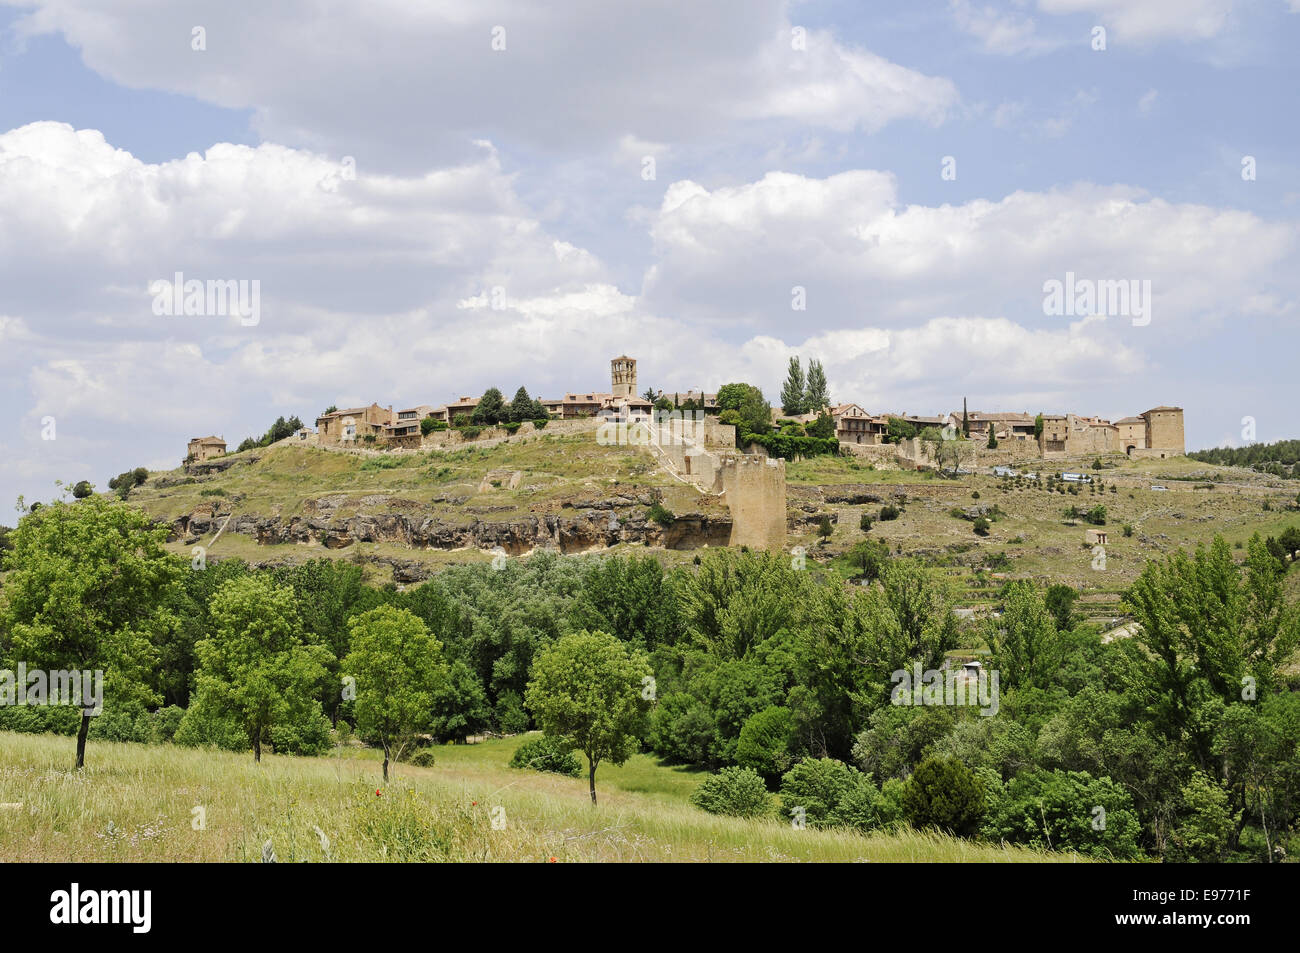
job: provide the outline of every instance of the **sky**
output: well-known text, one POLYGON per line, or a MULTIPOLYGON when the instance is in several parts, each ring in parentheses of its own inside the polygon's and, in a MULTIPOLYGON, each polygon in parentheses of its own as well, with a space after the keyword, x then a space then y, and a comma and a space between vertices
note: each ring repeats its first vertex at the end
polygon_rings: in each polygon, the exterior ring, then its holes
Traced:
POLYGON ((546 398, 608 387, 610 357, 636 356, 641 387, 677 391, 749 380, 776 400, 790 356, 823 361, 834 402, 857 402, 870 412, 1024 411, 1126 417, 1165 403, 1184 407, 1188 449, 1299 437, 1292 401, 1300 278, 1300 0, 915 0, 908 2, 741 0, 366 0, 0 0, 0 524, 13 501, 55 498, 56 480, 106 482, 124 469, 177 467, 192 436, 259 437, 278 415, 313 421, 327 406, 438 404, 494 386, 546 398), (240 282, 258 294, 241 315, 214 299, 175 309, 159 290, 176 276, 203 283, 240 282), (1111 293, 1053 306, 1051 285, 1111 293))

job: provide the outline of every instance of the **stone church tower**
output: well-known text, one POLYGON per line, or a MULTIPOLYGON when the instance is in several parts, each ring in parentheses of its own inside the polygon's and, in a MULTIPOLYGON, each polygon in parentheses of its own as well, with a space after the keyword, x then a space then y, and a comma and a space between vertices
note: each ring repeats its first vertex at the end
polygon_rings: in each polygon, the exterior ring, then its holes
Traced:
POLYGON ((626 397, 634 399, 637 395, 637 381, 636 360, 624 355, 614 358, 611 362, 611 392, 614 398, 626 397))

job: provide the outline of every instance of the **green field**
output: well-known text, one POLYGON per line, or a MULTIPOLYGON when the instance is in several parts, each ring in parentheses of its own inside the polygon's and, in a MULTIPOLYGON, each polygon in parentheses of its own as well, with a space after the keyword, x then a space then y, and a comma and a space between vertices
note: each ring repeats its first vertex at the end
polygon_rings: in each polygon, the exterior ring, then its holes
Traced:
POLYGON ((586 781, 508 768, 508 759, 522 737, 435 748, 437 764, 429 769, 397 764, 391 783, 383 786, 376 751, 337 747, 333 756, 306 758, 265 755, 259 766, 247 755, 162 746, 91 742, 84 772, 71 771, 74 740, 51 735, 0 734, 0 802, 5 803, 0 831, 0 861, 259 861, 268 839, 278 861, 492 861, 521 862, 646 861, 1076 861, 1076 857, 971 842, 930 833, 861 834, 845 831, 796 830, 778 820, 743 820, 712 816, 691 806, 688 795, 704 774, 637 754, 624 767, 602 766, 597 773, 598 807, 590 805, 586 781), (197 807, 202 809, 204 829, 196 831, 197 807), (493 829, 493 816, 505 820, 503 829, 493 829))

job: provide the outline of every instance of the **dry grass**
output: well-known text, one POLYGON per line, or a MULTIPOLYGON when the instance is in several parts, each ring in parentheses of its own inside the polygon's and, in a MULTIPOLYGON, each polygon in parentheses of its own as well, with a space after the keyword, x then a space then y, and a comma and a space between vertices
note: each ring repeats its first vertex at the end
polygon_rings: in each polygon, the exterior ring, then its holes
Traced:
POLYGON ((531 862, 570 861, 1071 861, 1076 859, 910 831, 866 836, 851 832, 796 830, 776 820, 743 820, 711 816, 688 805, 683 794, 694 782, 684 775, 653 781, 654 772, 674 772, 646 758, 623 769, 602 767, 597 779, 601 805, 591 808, 584 781, 506 768, 511 742, 497 742, 465 749, 437 749, 440 764, 427 770, 399 764, 393 783, 383 788, 372 752, 353 752, 318 758, 266 757, 259 767, 246 755, 126 744, 92 743, 83 773, 69 771, 73 742, 60 737, 0 734, 0 802, 22 802, 22 808, 5 810, 0 835, 0 859, 11 861, 258 861, 268 839, 279 861, 437 860, 531 862), (194 808, 204 808, 206 829, 193 829, 194 808), (504 818, 504 829, 493 829, 494 814, 504 818), (649 791, 625 790, 619 772, 630 787, 651 787, 649 791))

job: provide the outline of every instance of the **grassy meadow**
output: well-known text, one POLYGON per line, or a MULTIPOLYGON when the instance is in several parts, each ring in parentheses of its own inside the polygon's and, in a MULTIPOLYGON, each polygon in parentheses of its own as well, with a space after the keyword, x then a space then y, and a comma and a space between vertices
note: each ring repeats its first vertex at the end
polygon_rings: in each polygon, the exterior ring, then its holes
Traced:
POLYGON ((624 766, 601 765, 597 774, 598 807, 591 807, 586 780, 508 768, 509 757, 523 737, 435 748, 437 763, 428 769, 399 763, 388 786, 382 785, 377 751, 339 746, 332 755, 316 758, 264 755, 260 766, 248 755, 176 747, 91 742, 84 771, 71 771, 74 740, 52 736, 2 733, 0 741, 0 861, 259 862, 268 839, 277 861, 486 861, 490 862, 693 861, 987 862, 1076 861, 1076 857, 971 842, 932 833, 795 830, 779 820, 744 820, 710 815, 691 806, 688 796, 704 774, 637 754, 624 766), (504 819, 504 827, 493 829, 493 818, 504 819))

